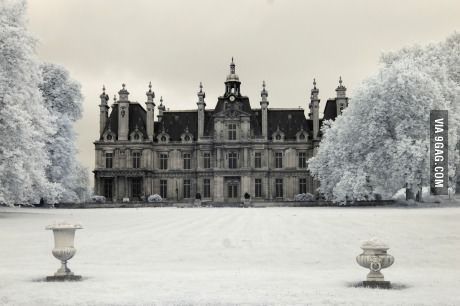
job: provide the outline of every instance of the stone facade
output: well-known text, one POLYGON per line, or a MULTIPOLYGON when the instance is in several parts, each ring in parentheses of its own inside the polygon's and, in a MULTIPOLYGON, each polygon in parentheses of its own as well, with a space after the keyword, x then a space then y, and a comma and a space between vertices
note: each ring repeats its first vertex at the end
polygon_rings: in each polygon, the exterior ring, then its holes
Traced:
MULTIPOLYGON (((158 107, 158 120, 154 122, 155 96, 150 83, 145 110, 138 102, 129 101, 129 93, 124 86, 119 92, 119 100, 114 100, 109 113, 108 98, 104 87, 100 99, 100 137, 95 143, 96 154, 95 169, 95 193, 116 202, 126 197, 138 201, 152 194, 158 194, 170 201, 192 201, 199 192, 202 199, 217 202, 242 202, 247 192, 253 201, 292 200, 296 194, 309 192, 315 195, 317 184, 307 172, 307 160, 314 155, 321 138, 320 128, 323 120, 319 118, 319 91, 314 80, 314 87, 311 91, 309 119, 305 117, 304 110, 300 108, 288 109, 269 109, 268 93, 264 81, 261 93, 260 108, 252 109, 248 97, 241 95, 239 78, 235 71, 233 60, 225 84, 225 93, 219 97, 215 109, 206 109, 205 96, 201 83, 198 95, 197 108, 193 110, 167 111, 162 98, 158 107)), ((324 112, 324 119, 334 119, 348 104, 346 89, 340 80, 336 98, 327 100, 324 112)))

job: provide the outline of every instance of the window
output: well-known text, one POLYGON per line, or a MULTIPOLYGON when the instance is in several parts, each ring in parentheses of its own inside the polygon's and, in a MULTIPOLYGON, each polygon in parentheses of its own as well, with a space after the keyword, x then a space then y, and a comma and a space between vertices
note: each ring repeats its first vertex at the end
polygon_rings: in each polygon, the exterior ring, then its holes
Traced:
POLYGON ((183 188, 184 186, 183 193, 183 198, 190 198, 190 180, 188 179, 184 179, 184 184, 183 188))
POLYGON ((255 179, 255 197, 258 198, 262 197, 262 180, 260 179, 255 179))
POLYGON ((142 184, 142 178, 133 178, 132 181, 132 197, 135 198, 140 198, 142 191, 141 182, 142 184))
POLYGON ((190 135, 189 137, 188 135, 184 137, 184 141, 188 142, 189 140, 190 142, 190 135))
POLYGON ((208 152, 204 153, 203 154, 203 168, 207 168, 205 169, 211 168, 211 162, 210 153, 208 152))
POLYGON ((299 181, 299 193, 307 193, 307 179, 305 178, 300 178, 299 181))
POLYGON ((203 179, 203 197, 206 198, 210 198, 210 179, 203 179))
POLYGON ((112 168, 113 164, 113 154, 111 153, 105 153, 105 156, 106 168, 112 168))
POLYGON ((255 155, 255 160, 254 160, 255 162, 254 167, 257 168, 261 168, 261 152, 256 152, 255 155))
POLYGON ((282 168, 283 166, 283 156, 282 152, 275 152, 275 168, 282 168))
POLYGON ((162 136, 161 139, 162 142, 166 142, 167 138, 164 136, 162 136))
POLYGON ((160 169, 164 169, 162 170, 168 169, 168 154, 166 153, 160 153, 160 169))
POLYGON ((277 140, 281 140, 281 135, 279 134, 277 134, 275 138, 277 140))
POLYGON ((106 139, 110 141, 111 139, 112 141, 112 135, 108 134, 110 135, 107 135, 106 139))
POLYGON ((184 153, 183 156, 183 168, 186 169, 191 169, 191 154, 189 153, 184 153))
POLYGON ((112 198, 113 192, 113 179, 111 178, 105 178, 107 179, 103 179, 103 195, 109 200, 113 199, 112 198))
POLYGON ((282 198, 283 196, 283 179, 276 179, 275 182, 275 194, 276 198, 282 198))
POLYGON ((228 153, 229 168, 232 169, 238 168, 237 167, 237 153, 235 152, 232 152, 228 153))
POLYGON ((140 168, 141 154, 140 152, 134 152, 133 155, 133 168, 140 168))
POLYGON ((134 136, 135 141, 136 140, 139 140, 140 137, 139 134, 136 133, 134 136))
POLYGON ((228 139, 231 140, 236 140, 236 124, 229 124, 228 127, 228 139))
POLYGON ((167 180, 162 179, 161 181, 160 179, 160 195, 163 199, 167 198, 167 180))
POLYGON ((298 167, 301 168, 306 168, 306 153, 304 152, 299 152, 298 157, 298 167))
POLYGON ((305 134, 303 133, 302 132, 299 136, 299 140, 305 140, 305 134))

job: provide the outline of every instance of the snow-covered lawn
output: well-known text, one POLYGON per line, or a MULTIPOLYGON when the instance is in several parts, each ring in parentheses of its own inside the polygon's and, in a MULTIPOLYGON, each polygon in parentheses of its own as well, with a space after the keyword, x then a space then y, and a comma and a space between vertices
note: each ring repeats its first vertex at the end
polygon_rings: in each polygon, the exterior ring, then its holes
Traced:
POLYGON ((0 208, 0 305, 106 305, 162 304, 175 305, 208 304, 263 304, 290 305, 294 304, 385 305, 460 305, 460 208, 268 208, 262 209, 220 208, 186 209, 166 208, 70 210, 48 209, 14 209, 0 208), (367 271, 356 264, 355 258, 360 252, 360 242, 376 235, 390 244, 389 253, 395 256, 395 264, 382 273, 400 289, 393 290, 354 288, 353 284, 365 279, 367 271), (76 232, 77 254, 68 264, 75 273, 85 276, 82 282, 50 283, 42 281, 46 275, 52 275, 60 264, 52 255, 53 239, 51 231, 45 231, 44 226, 62 220, 81 222, 85 229, 76 232))

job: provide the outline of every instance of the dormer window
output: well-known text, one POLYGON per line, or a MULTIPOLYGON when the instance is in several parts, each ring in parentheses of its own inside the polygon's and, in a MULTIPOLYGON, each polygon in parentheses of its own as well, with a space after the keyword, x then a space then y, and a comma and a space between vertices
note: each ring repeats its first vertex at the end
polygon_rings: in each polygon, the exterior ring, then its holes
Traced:
POLYGON ((299 142, 305 142, 308 138, 307 132, 303 130, 303 127, 296 135, 298 143, 299 142))
POLYGON ((109 141, 113 140, 112 139, 112 135, 108 134, 110 135, 107 135, 106 139, 109 141))
POLYGON ((162 142, 166 142, 166 140, 167 140, 165 136, 162 136, 161 139, 162 142))
POLYGON ((115 140, 115 135, 110 129, 110 127, 103 135, 102 139, 106 141, 111 142, 115 140))
POLYGON ((136 126, 134 130, 130 135, 130 139, 133 141, 138 141, 136 142, 142 141, 143 137, 142 133, 139 129, 137 125, 136 126))
POLYGON ((279 126, 276 131, 273 133, 272 138, 274 142, 282 142, 284 140, 285 136, 285 135, 281 130, 280 132, 279 126))
POLYGON ((159 142, 164 143, 168 143, 170 139, 169 135, 164 131, 162 131, 158 136, 157 138, 159 142))

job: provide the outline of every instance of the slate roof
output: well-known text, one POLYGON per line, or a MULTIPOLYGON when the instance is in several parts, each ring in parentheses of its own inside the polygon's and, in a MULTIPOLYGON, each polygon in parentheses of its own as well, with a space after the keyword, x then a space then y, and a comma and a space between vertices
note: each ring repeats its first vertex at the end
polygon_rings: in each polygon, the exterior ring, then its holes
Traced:
MULTIPOLYGON (((292 140, 296 139, 296 134, 302 129, 312 137, 313 124, 311 119, 307 119, 305 115, 304 109, 272 109, 268 108, 268 138, 271 139, 274 132, 279 128, 285 135, 285 140, 292 140)), ((155 135, 159 133, 164 129, 169 135, 171 141, 179 141, 181 136, 186 130, 193 135, 194 140, 197 140, 198 128, 198 115, 197 110, 188 110, 184 111, 164 111, 162 122, 154 122, 155 135)), ((131 102, 129 108, 129 135, 135 130, 136 126, 142 133, 145 139, 147 139, 146 126, 146 110, 137 102, 131 102)), ((250 115, 250 119, 251 129, 254 136, 261 136, 261 124, 262 118, 261 109, 251 109, 248 97, 240 97, 241 109, 250 115)), ((205 110, 204 136, 213 136, 214 131, 213 120, 214 115, 224 110, 225 98, 219 97, 218 102, 215 109, 211 109, 205 110)), ((116 135, 118 132, 118 104, 114 104, 111 112, 104 132, 109 128, 116 135)), ((337 114, 335 100, 328 100, 324 112, 324 118, 320 120, 320 128, 324 119, 331 119, 335 118, 337 114)))
POLYGON ((336 100, 334 99, 328 99, 325 107, 323 119, 326 120, 335 119, 337 116, 337 107, 336 100))
MULTIPOLYGON (((142 134, 144 139, 147 139, 146 126, 146 112, 142 106, 139 103, 133 102, 129 104, 129 131, 128 136, 137 128, 142 134)), ((118 136, 118 104, 114 104, 104 130, 104 134, 110 127, 111 132, 118 136)))

